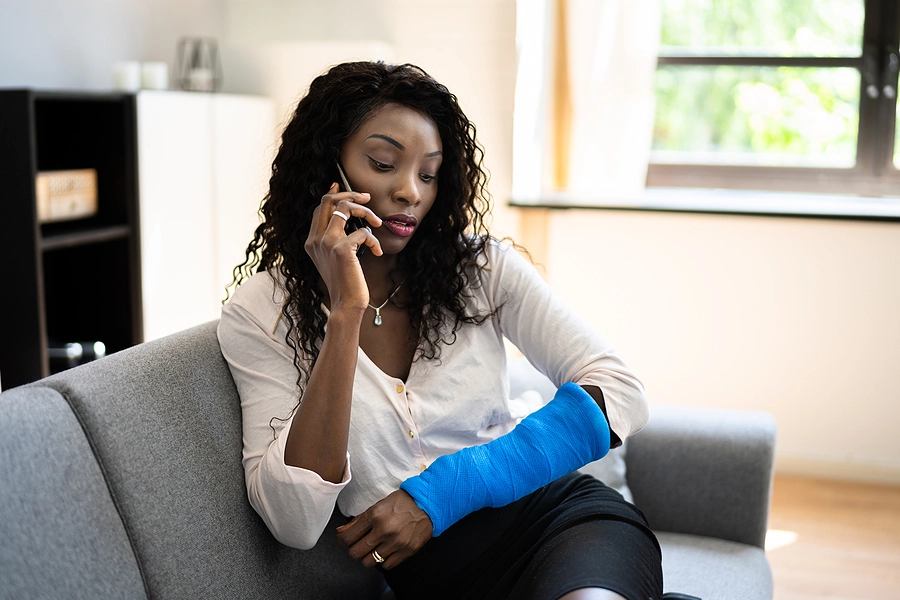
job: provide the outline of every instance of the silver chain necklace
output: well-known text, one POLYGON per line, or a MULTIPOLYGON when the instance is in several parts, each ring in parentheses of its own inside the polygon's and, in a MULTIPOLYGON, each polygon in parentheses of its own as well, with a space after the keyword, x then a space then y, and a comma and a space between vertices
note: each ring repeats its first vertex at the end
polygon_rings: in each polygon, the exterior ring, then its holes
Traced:
POLYGON ((387 304, 399 290, 405 282, 405 278, 393 291, 388 297, 380 306, 376 307, 368 303, 368 307, 373 309, 375 311, 374 326, 381 326, 383 321, 380 312, 387 304))

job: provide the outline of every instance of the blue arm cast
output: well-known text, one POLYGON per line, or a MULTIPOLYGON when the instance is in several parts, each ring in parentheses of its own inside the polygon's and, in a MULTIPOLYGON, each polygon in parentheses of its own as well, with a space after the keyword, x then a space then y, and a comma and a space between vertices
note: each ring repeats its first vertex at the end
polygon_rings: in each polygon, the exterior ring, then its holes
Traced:
POLYGON ((467 448, 438 458, 425 471, 404 481, 400 487, 412 496, 418 505, 431 519, 436 537, 459 519, 481 508, 504 506, 577 469, 606 455, 610 446, 609 426, 603 413, 592 397, 575 383, 566 383, 558 389, 553 400, 521 421, 511 432, 483 445, 467 448))

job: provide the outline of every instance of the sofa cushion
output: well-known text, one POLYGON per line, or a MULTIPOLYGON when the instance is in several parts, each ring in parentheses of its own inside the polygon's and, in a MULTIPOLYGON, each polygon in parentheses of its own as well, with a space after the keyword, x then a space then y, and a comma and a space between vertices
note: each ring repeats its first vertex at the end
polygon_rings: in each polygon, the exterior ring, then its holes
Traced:
POLYGON ((128 536, 107 488, 102 471, 76 417, 62 396, 50 389, 15 388, 0 394, 0 538, 0 596, 7 598, 111 599, 147 597, 128 536))
POLYGON ((772 574, 763 549, 751 545, 700 536, 665 532, 656 532, 663 552, 664 591, 685 593, 707 600, 771 600, 773 593, 772 574))
POLYGON ((214 322, 119 352, 41 381, 38 385, 52 386, 69 399, 89 433, 107 471, 110 488, 133 539, 137 559, 145 572, 149 594, 155 599, 180 598, 377 598, 383 584, 381 576, 349 558, 346 548, 339 546, 331 526, 313 551, 300 551, 279 544, 248 503, 241 460, 242 444, 240 405, 235 386, 220 351, 214 322))

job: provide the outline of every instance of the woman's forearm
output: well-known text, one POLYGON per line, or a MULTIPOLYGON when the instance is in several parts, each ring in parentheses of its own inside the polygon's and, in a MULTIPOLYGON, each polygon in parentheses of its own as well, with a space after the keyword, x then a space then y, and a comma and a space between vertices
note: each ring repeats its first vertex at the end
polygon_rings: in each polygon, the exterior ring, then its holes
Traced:
POLYGON ((337 483, 342 480, 345 468, 354 378, 357 363, 360 325, 362 313, 355 310, 333 311, 329 316, 326 334, 317 360, 311 373, 300 404, 294 417, 286 441, 284 461, 287 465, 306 469, 317 473, 326 481, 337 483))
MULTIPOLYGON (((608 422, 609 418, 605 402, 605 398, 602 391, 599 387, 591 385, 583 385, 582 388, 593 398, 600 408, 608 422)), ((616 448, 622 445, 622 442, 618 435, 610 427, 610 448, 616 448)))

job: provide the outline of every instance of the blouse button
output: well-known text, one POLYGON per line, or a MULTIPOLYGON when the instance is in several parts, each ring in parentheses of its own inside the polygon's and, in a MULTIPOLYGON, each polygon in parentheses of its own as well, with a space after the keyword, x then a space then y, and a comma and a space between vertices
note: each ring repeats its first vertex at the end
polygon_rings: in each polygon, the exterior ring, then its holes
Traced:
POLYGON ((415 436, 413 431, 410 429, 408 432, 410 438, 413 439, 414 439, 415 436))
POLYGON ((397 393, 403 393, 404 390, 404 386, 402 384, 398 384, 396 388, 397 393))

